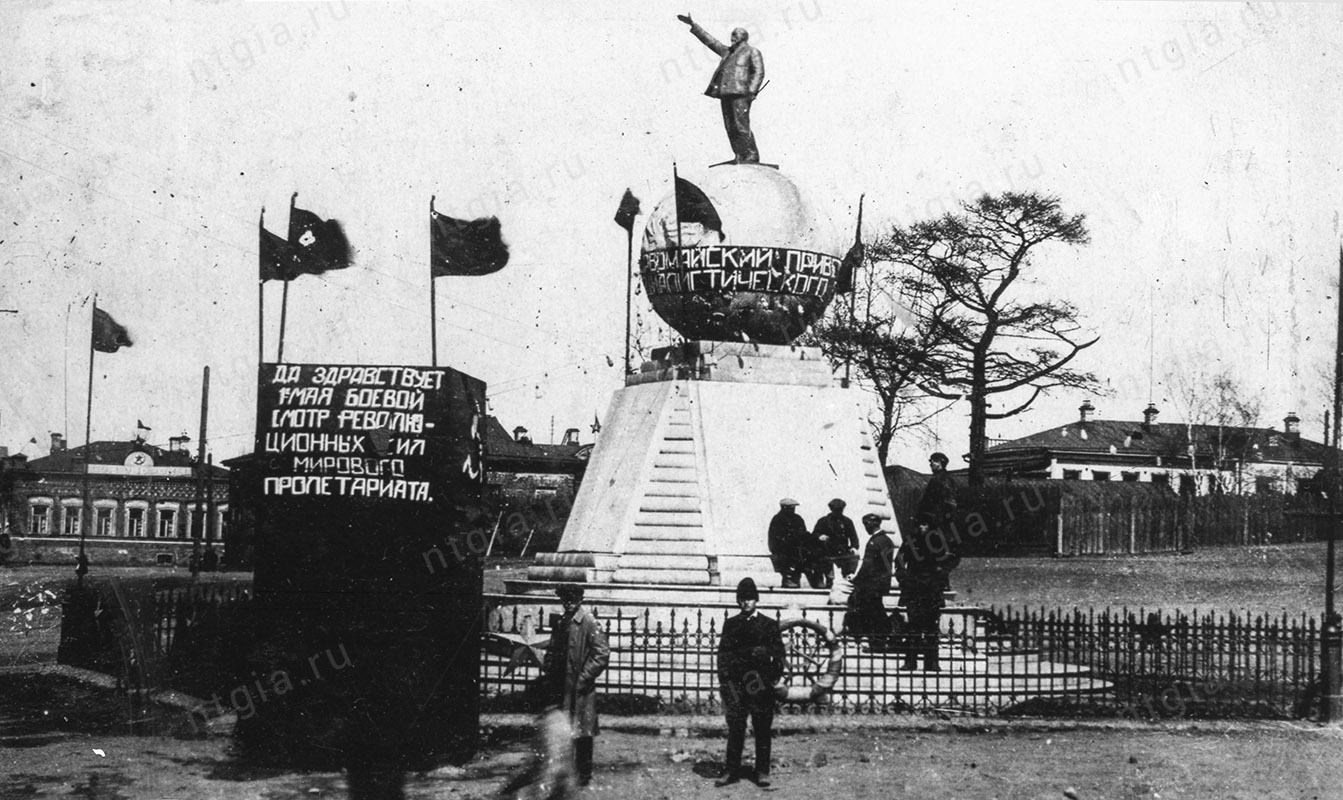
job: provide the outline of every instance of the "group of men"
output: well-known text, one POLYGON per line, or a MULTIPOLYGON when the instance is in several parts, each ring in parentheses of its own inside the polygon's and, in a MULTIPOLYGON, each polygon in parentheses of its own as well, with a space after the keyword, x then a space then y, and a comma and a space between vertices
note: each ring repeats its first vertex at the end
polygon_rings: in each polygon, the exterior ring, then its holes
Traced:
MULTIPOLYGON (((813 588, 829 587, 834 568, 853 578, 844 632, 866 642, 869 652, 904 652, 903 668, 939 671, 938 629, 950 572, 960 560, 948 543, 957 510, 956 485, 946 471, 948 458, 935 452, 928 459, 932 475, 916 509, 913 529, 903 528, 898 549, 884 526, 885 518, 873 512, 860 519, 868 535, 860 565, 856 564, 857 536, 842 499, 831 500, 830 513, 818 521, 809 535, 796 511, 797 502, 786 497, 769 526, 770 553, 786 587, 799 587, 799 575, 806 575, 813 588), (891 615, 884 606, 894 576, 900 588, 899 608, 891 615)), ((759 591, 752 577, 740 580, 735 594, 740 613, 725 620, 717 648, 717 669, 727 728, 726 762, 716 785, 726 786, 740 781, 748 717, 754 734, 755 762, 750 778, 761 787, 769 787, 773 722, 777 701, 776 687, 785 675, 786 655, 781 629, 774 619, 758 612, 759 591)), ((610 649, 598 621, 582 607, 583 589, 564 585, 556 590, 565 612, 555 621, 545 660, 544 685, 550 706, 567 718, 572 734, 574 765, 579 786, 590 782, 593 766, 593 739, 598 729, 594 684, 609 662, 610 649)))
POLYGON ((768 545, 775 571, 781 574, 783 588, 798 588, 804 574, 811 588, 832 588, 834 569, 839 569, 845 577, 851 577, 858 565, 857 553, 859 542, 853 522, 844 513, 846 502, 838 497, 829 502, 830 513, 818 519, 810 534, 804 521, 796 512, 798 502, 790 497, 780 500, 780 510, 771 520, 767 534, 768 545))

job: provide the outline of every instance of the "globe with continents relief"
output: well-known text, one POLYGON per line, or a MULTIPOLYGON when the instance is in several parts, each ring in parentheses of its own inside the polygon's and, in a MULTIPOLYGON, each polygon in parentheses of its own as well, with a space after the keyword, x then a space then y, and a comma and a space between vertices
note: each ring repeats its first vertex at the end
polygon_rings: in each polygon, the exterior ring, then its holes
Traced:
POLYGON ((790 178, 769 166, 736 164, 713 167, 699 174, 677 176, 675 191, 660 201, 648 217, 641 246, 640 275, 653 309, 676 331, 687 339, 789 344, 822 315, 833 296, 845 246, 830 220, 808 200, 790 178))

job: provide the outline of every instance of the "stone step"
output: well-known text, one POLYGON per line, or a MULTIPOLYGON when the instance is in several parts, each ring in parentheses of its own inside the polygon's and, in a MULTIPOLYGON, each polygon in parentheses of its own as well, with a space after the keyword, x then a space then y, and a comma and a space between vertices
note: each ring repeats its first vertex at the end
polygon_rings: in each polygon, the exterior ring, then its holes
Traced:
POLYGON ((708 558, 702 553, 688 553, 684 551, 673 553, 628 553, 621 555, 616 571, 634 569, 681 571, 708 569, 708 558))
POLYGON ((653 469, 670 468, 695 469, 696 465, 696 460, 693 452, 685 453, 671 453, 660 451, 655 457, 653 463, 653 469))
POLYGON ((698 516, 701 512, 701 503, 698 495, 682 495, 678 496, 656 495, 646 495, 640 500, 639 512, 692 512, 698 516))
MULTIPOLYGON (((655 539, 635 539, 631 538, 625 554, 679 556, 683 555, 700 557, 704 556, 702 539, 685 539, 677 540, 655 539)), ((625 564, 625 556, 622 556, 621 564, 625 564)))
POLYGON ((702 528, 702 514, 698 509, 690 510, 676 510, 658 511, 642 509, 636 513, 633 523, 637 528, 662 527, 679 528, 683 527, 702 528))
POLYGON ((663 539, 673 541, 704 541, 704 530, 701 526, 658 524, 636 524, 630 533, 630 541, 639 540, 654 540, 663 539))
POLYGON ((614 580, 624 583, 642 583, 681 586, 705 586, 710 585, 710 577, 708 573, 706 564, 705 570, 683 570, 673 569, 617 568, 613 574, 614 580))

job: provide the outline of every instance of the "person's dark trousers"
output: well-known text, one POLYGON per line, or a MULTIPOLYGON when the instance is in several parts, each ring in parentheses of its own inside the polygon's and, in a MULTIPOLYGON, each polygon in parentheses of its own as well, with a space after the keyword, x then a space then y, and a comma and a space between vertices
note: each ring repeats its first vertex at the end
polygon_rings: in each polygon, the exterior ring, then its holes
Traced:
POLYGON ((940 608, 937 603, 919 599, 911 599, 908 606, 909 628, 909 644, 904 665, 906 669, 915 669, 921 656, 924 669, 930 671, 940 670, 940 662, 938 648, 940 608))
POLYGON ((593 769, 594 747, 594 737, 578 737, 573 740, 575 756, 576 768, 580 785, 587 785, 591 780, 593 769))
POLYGON ((748 95, 721 97, 721 107, 725 128, 737 163, 759 163, 759 156, 755 139, 750 127, 750 108, 753 98, 748 95))
POLYGON ((746 719, 749 714, 755 743, 755 771, 758 776, 768 777, 770 773, 770 763, 772 755, 772 722, 775 712, 773 707, 765 709, 750 709, 739 705, 725 710, 728 731, 727 740, 726 771, 730 776, 740 770, 745 741, 746 719))

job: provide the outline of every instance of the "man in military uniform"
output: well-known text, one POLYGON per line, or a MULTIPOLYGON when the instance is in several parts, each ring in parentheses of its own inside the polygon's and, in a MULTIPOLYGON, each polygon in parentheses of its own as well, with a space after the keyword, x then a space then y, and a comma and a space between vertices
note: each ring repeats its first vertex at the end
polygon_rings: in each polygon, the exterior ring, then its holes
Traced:
POLYGON ((775 684, 782 678, 786 655, 781 632, 776 621, 759 613, 756 607, 760 595, 754 582, 749 576, 738 583, 736 598, 741 613, 724 621, 717 652, 717 667, 727 727, 727 749, 724 770, 717 785, 723 786, 738 782, 745 740, 746 718, 750 717, 755 743, 755 767, 753 779, 760 787, 769 787, 773 720, 776 706, 775 684))
POLYGON ((758 50, 748 43, 748 31, 739 27, 732 30, 729 47, 724 45, 698 25, 686 14, 676 18, 690 26, 691 33, 710 49, 720 56, 721 60, 705 92, 707 96, 720 99, 725 128, 735 156, 734 163, 759 163, 759 155, 750 125, 750 106, 763 85, 764 77, 763 58, 758 50))

